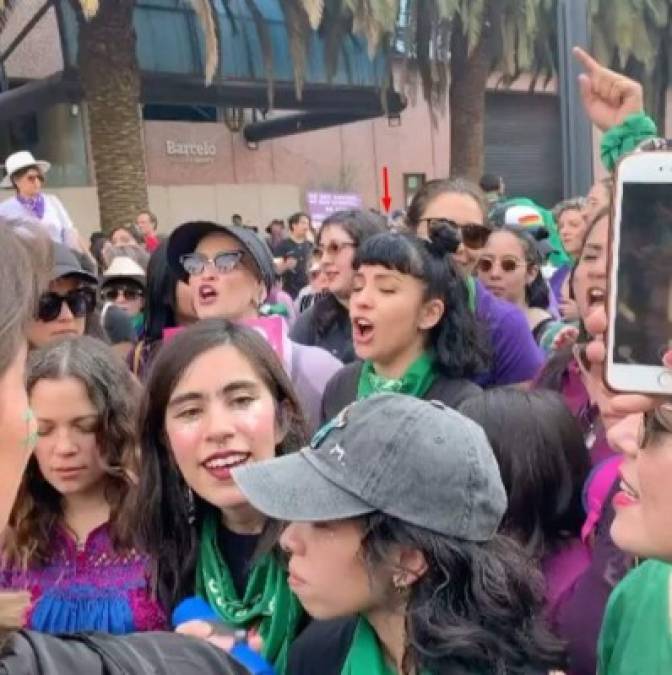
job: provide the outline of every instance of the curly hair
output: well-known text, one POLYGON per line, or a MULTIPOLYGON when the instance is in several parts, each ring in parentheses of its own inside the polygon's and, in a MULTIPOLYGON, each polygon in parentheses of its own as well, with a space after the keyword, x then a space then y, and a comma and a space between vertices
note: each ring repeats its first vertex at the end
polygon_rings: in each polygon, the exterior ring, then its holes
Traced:
MULTIPOLYGON (((406 642, 402 673, 419 672, 445 673, 461 667, 470 671, 505 675, 523 675, 531 665, 543 671, 566 668, 566 656, 560 643, 548 630, 542 615, 543 597, 543 578, 518 543, 499 533, 487 542, 471 542, 440 535, 376 511, 360 520, 363 530, 362 555, 372 581, 378 578, 381 568, 395 571, 394 554, 401 548, 417 549, 423 553, 428 570, 410 586, 405 605, 406 642)), ((391 608, 398 606, 399 596, 394 588, 389 588, 388 602, 391 608)))
MULTIPOLYGON (((135 417, 139 395, 139 386, 126 367, 108 346, 93 338, 85 336, 53 343, 31 353, 28 363, 27 384, 28 394, 42 380, 60 380, 73 377, 85 386, 89 398, 98 413, 97 444, 105 469, 105 493, 110 506, 110 531, 113 544, 122 550, 131 546, 131 522, 128 506, 134 487, 134 477, 137 473, 137 448, 135 430, 135 417)), ((62 496, 42 475, 34 456, 29 462, 6 530, 3 536, 3 555, 8 565, 25 568, 46 563, 50 556, 53 529, 63 518, 62 496)))
POLYGON ((377 235, 367 240, 357 252, 354 262, 355 271, 364 265, 378 265, 417 278, 425 284, 425 300, 438 299, 443 301, 445 309, 442 317, 428 333, 426 348, 435 351, 437 369, 446 377, 453 378, 469 377, 487 369, 489 355, 484 336, 477 321, 469 310, 466 288, 446 254, 455 248, 455 236, 448 227, 434 229, 431 233, 431 241, 422 240, 411 234, 392 232, 377 235))
POLYGON ((165 414, 171 395, 194 360, 206 352, 230 344, 250 363, 275 400, 278 423, 286 432, 282 441, 276 448, 277 456, 296 450, 304 445, 307 433, 300 405, 288 376, 273 349, 255 330, 220 319, 202 320, 180 333, 162 348, 152 366, 140 407, 139 428, 141 451, 140 479, 135 512, 145 514, 138 527, 139 547, 150 555, 155 562, 153 583, 160 602, 167 608, 173 608, 178 601, 193 591, 197 546, 197 534, 205 514, 214 508, 196 495, 190 496, 190 491, 174 460, 165 431, 165 414))

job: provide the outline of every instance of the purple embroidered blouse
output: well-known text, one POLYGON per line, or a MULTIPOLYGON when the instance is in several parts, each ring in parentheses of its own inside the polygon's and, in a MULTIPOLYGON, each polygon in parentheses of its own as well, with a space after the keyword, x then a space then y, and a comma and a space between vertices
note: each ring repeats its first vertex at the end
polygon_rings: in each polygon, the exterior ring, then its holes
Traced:
POLYGON ((120 634, 138 631, 161 630, 167 628, 167 618, 164 610, 149 592, 149 558, 135 552, 117 553, 113 547, 107 522, 90 533, 82 549, 78 549, 71 535, 60 526, 53 538, 52 555, 48 565, 37 568, 30 568, 26 571, 6 568, 0 569, 0 587, 4 589, 29 589, 33 599, 25 626, 34 630, 51 633, 69 633, 83 631, 96 631, 120 634))

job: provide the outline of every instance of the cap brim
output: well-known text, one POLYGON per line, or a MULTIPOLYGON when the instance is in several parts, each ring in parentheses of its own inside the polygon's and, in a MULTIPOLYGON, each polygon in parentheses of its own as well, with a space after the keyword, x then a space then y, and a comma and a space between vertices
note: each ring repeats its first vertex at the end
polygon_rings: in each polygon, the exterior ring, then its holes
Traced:
POLYGON ((306 449, 301 451, 263 462, 255 463, 237 468, 232 471, 233 478, 240 490, 253 506, 262 513, 277 520, 288 521, 320 522, 351 518, 371 513, 378 510, 326 478, 312 465, 305 456, 314 450, 306 449))
POLYGON ((130 281, 134 282, 140 286, 144 289, 146 288, 146 277, 142 276, 134 275, 126 275, 121 274, 117 275, 113 275, 109 276, 103 275, 101 283, 101 287, 104 287, 109 284, 116 282, 130 281))
POLYGON ((171 234, 168 242, 167 253, 168 264, 177 277, 182 281, 188 282, 189 276, 184 269, 180 261, 181 256, 194 252, 199 242, 207 235, 216 232, 221 232, 235 238, 247 249, 247 247, 234 232, 226 226, 206 221, 196 221, 186 223, 176 228, 171 234))
POLYGON ((54 268, 53 273, 51 277, 52 281, 55 280, 67 277, 77 278, 95 285, 98 285, 99 281, 95 276, 85 271, 74 269, 69 266, 62 266, 56 265, 54 268))

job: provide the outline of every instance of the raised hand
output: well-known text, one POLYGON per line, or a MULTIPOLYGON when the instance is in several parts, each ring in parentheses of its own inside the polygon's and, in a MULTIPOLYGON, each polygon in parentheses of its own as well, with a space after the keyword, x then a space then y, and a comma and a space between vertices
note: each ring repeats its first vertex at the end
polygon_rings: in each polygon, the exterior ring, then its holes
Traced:
POLYGON ((572 53, 586 71, 579 76, 579 82, 584 108, 590 120, 600 129, 604 131, 623 122, 631 114, 644 112, 643 91, 641 84, 600 64, 581 48, 575 46, 572 53))

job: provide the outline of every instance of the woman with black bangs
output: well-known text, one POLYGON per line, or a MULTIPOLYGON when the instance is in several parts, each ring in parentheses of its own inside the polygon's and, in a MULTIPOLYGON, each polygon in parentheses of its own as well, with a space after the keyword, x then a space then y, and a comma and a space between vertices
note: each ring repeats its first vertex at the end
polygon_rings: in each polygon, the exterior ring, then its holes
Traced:
POLYGON ((397 392, 431 400, 439 400, 452 408, 481 391, 469 379, 485 368, 487 358, 475 320, 469 310, 463 284, 445 255, 456 247, 455 234, 448 228, 438 228, 432 232, 430 241, 399 233, 383 233, 368 239, 359 250, 354 261, 355 273, 349 307, 355 352, 362 361, 347 365, 333 377, 327 386, 322 403, 322 420, 330 419, 348 404, 376 393, 397 392))

